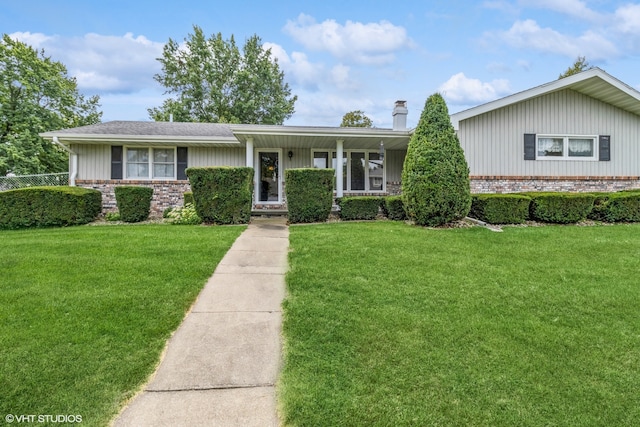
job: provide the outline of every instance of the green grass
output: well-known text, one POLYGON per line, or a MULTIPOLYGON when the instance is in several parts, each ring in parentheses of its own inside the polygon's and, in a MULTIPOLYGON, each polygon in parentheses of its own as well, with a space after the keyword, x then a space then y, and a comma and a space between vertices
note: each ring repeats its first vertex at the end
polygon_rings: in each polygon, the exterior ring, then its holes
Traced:
POLYGON ((287 276, 288 294, 284 307, 285 363, 279 385, 281 412, 286 425, 307 426, 329 425, 388 426, 409 425, 452 426, 636 426, 640 416, 640 225, 593 227, 558 227, 507 228, 500 234, 481 228, 437 230, 411 227, 401 223, 381 222, 290 227, 290 271, 287 276))
POLYGON ((146 225, 142 226, 93 226, 0 232, 0 407, 0 414, 82 415, 82 426, 106 425, 154 370, 166 341, 178 325, 217 264, 244 227, 196 227, 146 225))

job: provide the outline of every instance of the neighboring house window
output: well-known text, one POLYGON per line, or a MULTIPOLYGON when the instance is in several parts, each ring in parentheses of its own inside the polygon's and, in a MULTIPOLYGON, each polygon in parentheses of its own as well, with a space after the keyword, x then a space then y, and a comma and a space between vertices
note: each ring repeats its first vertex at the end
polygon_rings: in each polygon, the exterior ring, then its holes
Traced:
MULTIPOLYGON (((385 190, 385 186, 384 161, 380 159, 380 155, 378 151, 359 150, 345 150, 343 160, 343 188, 345 192, 381 192, 385 190)), ((337 157, 335 151, 313 151, 313 164, 315 168, 337 168, 337 157), (331 158, 331 164, 328 163, 331 158)))
POLYGON ((598 160, 597 136, 570 136, 548 135, 537 135, 536 142, 536 154, 538 159, 543 160, 598 160))

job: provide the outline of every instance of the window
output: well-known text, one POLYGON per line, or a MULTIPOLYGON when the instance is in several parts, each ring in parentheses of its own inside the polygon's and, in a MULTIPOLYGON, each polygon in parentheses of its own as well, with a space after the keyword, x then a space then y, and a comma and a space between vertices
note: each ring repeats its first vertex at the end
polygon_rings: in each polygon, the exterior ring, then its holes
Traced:
POLYGON ((556 159, 563 160, 597 160, 597 136, 567 136, 545 135, 538 135, 536 143, 537 147, 536 150, 537 158, 544 160, 552 160, 556 159))
POLYGON ((126 149, 126 153, 125 157, 126 161, 126 179, 176 179, 176 148, 144 148, 132 147, 126 149))
MULTIPOLYGON (((343 188, 345 192, 381 192, 385 190, 384 160, 380 159, 380 155, 378 151, 357 150, 344 150, 342 170, 343 170, 343 188)), ((315 168, 329 168, 329 159, 331 159, 331 168, 337 169, 337 156, 335 151, 315 151, 313 154, 313 164, 315 168)))

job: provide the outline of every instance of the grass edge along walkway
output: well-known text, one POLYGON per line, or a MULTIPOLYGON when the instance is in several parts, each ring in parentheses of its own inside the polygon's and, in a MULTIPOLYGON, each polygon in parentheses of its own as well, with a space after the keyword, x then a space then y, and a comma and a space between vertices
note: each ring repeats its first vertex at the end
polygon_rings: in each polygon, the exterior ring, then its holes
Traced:
POLYGON ((640 225, 505 228, 504 233, 493 233, 483 228, 455 229, 425 229, 392 222, 372 222, 290 227, 290 271, 287 276, 288 295, 284 303, 284 366, 279 385, 281 415, 285 425, 365 425, 528 426, 551 425, 593 426, 632 425, 640 418, 640 395, 636 390, 640 380, 640 288, 636 279, 640 264, 640 225))
POLYGON ((150 225, 90 226, 0 232, 3 244, 0 248, 0 270, 3 276, 0 285, 0 381, 3 385, 0 395, 0 414, 47 414, 81 415, 84 425, 106 425, 153 373, 167 340, 183 319, 185 314, 227 250, 245 228, 241 226, 217 227, 150 225))

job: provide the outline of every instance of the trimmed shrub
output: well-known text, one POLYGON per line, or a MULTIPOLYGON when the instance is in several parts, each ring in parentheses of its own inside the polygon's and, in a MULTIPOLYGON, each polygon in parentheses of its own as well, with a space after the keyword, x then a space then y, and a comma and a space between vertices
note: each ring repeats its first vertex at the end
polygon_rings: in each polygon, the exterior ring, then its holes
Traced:
POLYGON ((330 214, 333 200, 333 191, 334 169, 317 169, 305 168, 303 169, 289 169, 285 170, 285 180, 286 184, 285 189, 287 201, 288 213, 288 218, 291 223, 305 223, 326 221, 330 214))
POLYGON ((594 196, 594 204, 592 209, 586 218, 597 221, 607 221, 605 216, 607 204, 609 197, 612 193, 592 193, 594 196))
POLYGON ((9 229, 32 227, 64 226, 84 224, 92 221, 100 214, 102 206, 102 196, 100 191, 86 188, 61 186, 62 187, 31 187, 0 192, 0 228, 9 229))
POLYGON ((472 196, 472 201, 471 210, 469 215, 474 218, 484 221, 491 224, 520 224, 525 222, 529 215, 529 206, 532 199, 527 196, 516 194, 477 194, 472 196))
POLYGON ((198 216, 206 223, 225 224, 234 224, 249 223, 251 214, 254 169, 249 167, 193 167, 187 168, 186 173, 189 179, 198 216))
POLYGON ((537 221, 552 223, 559 223, 563 224, 574 223, 586 219, 593 207, 595 198, 594 194, 586 193, 564 193, 542 192, 525 193, 525 195, 531 197, 530 210, 530 218, 537 221))
POLYGON ((377 215, 378 215, 381 202, 381 198, 373 196, 355 196, 351 197, 344 197, 340 199, 340 217, 344 220, 369 220, 376 219, 377 215))
POLYGON ((151 201, 153 194, 153 188, 137 186, 116 186, 114 191, 119 214, 122 221, 132 223, 144 221, 149 217, 151 201))
POLYGON ((185 192, 183 196, 184 198, 184 204, 182 205, 193 204, 195 205, 193 196, 193 192, 185 192))
POLYGON ((382 199, 382 205, 384 214, 391 220, 406 220, 406 214, 403 201, 402 196, 387 196, 382 199))
POLYGON ((105 220, 111 222, 119 221, 121 220, 120 215, 118 212, 107 212, 105 215, 105 220))
POLYGON ((440 94, 434 94, 427 99, 418 124, 410 140, 402 174, 402 195, 407 216, 418 225, 437 226, 465 217, 469 212, 471 204, 469 169, 457 136, 453 128, 445 101, 440 94))
POLYGON ((640 192, 617 192, 609 195, 606 201, 604 201, 599 209, 601 209, 603 219, 608 222, 640 222, 640 192))

